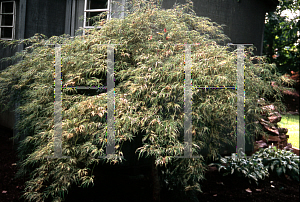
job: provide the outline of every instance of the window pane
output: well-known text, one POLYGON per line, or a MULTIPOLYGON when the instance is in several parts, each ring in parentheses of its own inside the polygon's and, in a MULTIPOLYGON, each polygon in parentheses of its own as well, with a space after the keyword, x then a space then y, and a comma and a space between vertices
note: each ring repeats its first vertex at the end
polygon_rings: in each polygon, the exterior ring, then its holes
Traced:
POLYGON ((13 3, 15 2, 3 2, 2 5, 2 13, 13 13, 13 3))
POLYGON ((93 25, 96 21, 100 21, 101 19, 105 19, 105 20, 107 19, 107 15, 106 14, 103 18, 102 16, 99 20, 99 16, 97 19, 97 17, 94 19, 88 19, 94 17, 100 14, 101 13, 103 12, 87 12, 86 17, 87 18, 86 21, 86 26, 93 26, 93 25))
POLYGON ((87 0, 87 9, 107 9, 108 6, 107 5, 108 0, 87 0))
POLYGON ((2 15, 1 27, 2 26, 13 26, 13 15, 2 15))
POLYGON ((2 26, 1 31, 1 38, 12 38, 12 32, 13 28, 3 28, 2 26))

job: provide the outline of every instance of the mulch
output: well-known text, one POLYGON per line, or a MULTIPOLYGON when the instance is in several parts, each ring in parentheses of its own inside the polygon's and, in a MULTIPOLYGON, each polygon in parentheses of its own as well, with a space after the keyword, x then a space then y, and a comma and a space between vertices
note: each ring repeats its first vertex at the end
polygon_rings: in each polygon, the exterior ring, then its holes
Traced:
MULTIPOLYGON (((208 171, 204 177, 208 180, 201 181, 201 188, 203 192, 197 195, 199 201, 270 201, 278 201, 287 200, 291 202, 294 201, 299 201, 299 182, 292 181, 284 176, 280 178, 275 176, 272 176, 264 181, 260 181, 258 186, 254 183, 250 184, 247 180, 231 176, 227 177, 223 177, 216 171, 208 171)), ((151 201, 151 182, 149 179, 144 181, 130 180, 119 175, 110 175, 106 172, 106 176, 117 176, 114 178, 109 177, 105 180, 104 178, 95 182, 95 186, 91 189, 74 188, 70 191, 66 201, 100 201, 114 201, 119 199, 123 201, 151 201), (110 197, 105 197, 100 193, 105 193, 105 195, 110 197), (118 189, 118 194, 113 194, 118 189), (103 200, 105 198, 108 200, 103 200)), ((12 136, 12 131, 5 128, 0 128, 0 155, 0 183, 0 202, 15 202, 24 201, 24 199, 19 199, 21 196, 24 189, 24 179, 14 179, 17 168, 15 164, 17 160, 15 151, 13 148, 12 141, 8 139, 12 136)), ((161 192, 161 201, 179 201, 172 192, 161 192)))
POLYGON ((14 179, 17 169, 16 163, 17 161, 17 155, 15 149, 13 149, 13 142, 8 138, 11 138, 13 134, 13 131, 9 129, 0 126, 0 163, 0 201, 3 202, 15 202, 22 201, 24 200, 19 200, 19 196, 20 198, 22 194, 21 191, 25 189, 24 188, 25 179, 14 179))
POLYGON ((199 201, 251 201, 255 202, 280 201, 299 201, 299 182, 292 181, 292 180, 283 176, 284 177, 271 176, 263 181, 259 181, 258 185, 252 181, 251 185, 246 179, 231 176, 227 176, 223 177, 219 172, 215 171, 216 172, 210 172, 206 174, 206 181, 202 184, 203 188, 202 189, 203 193, 198 195, 199 201))

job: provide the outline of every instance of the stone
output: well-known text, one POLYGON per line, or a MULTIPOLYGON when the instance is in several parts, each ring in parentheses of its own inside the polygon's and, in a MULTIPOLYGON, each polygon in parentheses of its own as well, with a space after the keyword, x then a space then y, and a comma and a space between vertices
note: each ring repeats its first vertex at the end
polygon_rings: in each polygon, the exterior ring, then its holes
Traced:
POLYGON ((280 135, 279 134, 279 132, 277 128, 275 127, 269 127, 267 123, 269 123, 263 119, 261 119, 260 122, 264 127, 264 129, 272 134, 280 135))
POLYGON ((260 148, 267 148, 267 144, 262 140, 258 140, 260 141, 256 141, 257 147, 260 148))
POLYGON ((276 109, 274 105, 266 105, 268 106, 261 107, 263 111, 262 114, 266 114, 266 112, 272 113, 271 112, 271 111, 275 111, 276 109))
POLYGON ((279 144, 279 149, 284 149, 287 145, 287 139, 283 139, 279 144))
POLYGON ((297 109, 295 112, 289 112, 289 114, 295 115, 299 115, 299 113, 297 109))
POLYGON ((284 147, 283 148, 284 150, 289 151, 293 151, 292 144, 290 143, 286 143, 288 144, 284 147))
MULTIPOLYGON (((256 151, 260 148, 266 148, 270 145, 275 146, 279 149, 283 149, 286 148, 290 150, 293 149, 286 146, 288 145, 287 141, 290 135, 286 135, 289 129, 285 128, 279 128, 278 124, 276 123, 280 122, 282 117, 278 111, 276 111, 276 107, 273 106, 275 105, 269 105, 265 106, 261 106, 262 112, 261 114, 266 118, 263 118, 256 122, 261 124, 266 132, 269 134, 267 139, 261 135, 257 137, 262 140, 257 141, 253 149, 256 151), (274 126, 269 126, 272 124, 274 126)), ((261 99, 257 101, 259 105, 263 105, 265 99, 261 99)))
POLYGON ((270 113, 270 116, 268 118, 271 123, 276 123, 280 122, 282 117, 281 116, 278 112, 274 112, 276 113, 270 113))
POLYGON ((285 148, 289 149, 292 148, 292 144, 290 143, 289 142, 285 148))
POLYGON ((289 138, 289 136, 284 134, 280 135, 279 136, 280 139, 285 139, 289 138))
POLYGON ((279 142, 282 140, 277 136, 273 136, 269 135, 268 140, 268 142, 279 142))
POLYGON ((288 130, 287 128, 278 128, 279 133, 283 134, 287 134, 288 130))

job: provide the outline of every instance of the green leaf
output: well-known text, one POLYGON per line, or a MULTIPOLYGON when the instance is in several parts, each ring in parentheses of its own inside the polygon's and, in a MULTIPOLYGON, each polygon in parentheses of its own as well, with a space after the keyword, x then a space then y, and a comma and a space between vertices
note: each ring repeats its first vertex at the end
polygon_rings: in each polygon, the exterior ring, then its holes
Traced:
POLYGON ((225 158, 221 158, 220 162, 221 160, 221 163, 227 163, 227 159, 225 158))
POLYGON ((221 169, 227 170, 226 167, 221 165, 218 169, 219 173, 221 169))
POLYGON ((247 175, 256 181, 258 181, 256 177, 253 175, 251 174, 247 175))
POLYGON ((276 171, 278 176, 281 176, 283 171, 282 167, 276 167, 276 171))

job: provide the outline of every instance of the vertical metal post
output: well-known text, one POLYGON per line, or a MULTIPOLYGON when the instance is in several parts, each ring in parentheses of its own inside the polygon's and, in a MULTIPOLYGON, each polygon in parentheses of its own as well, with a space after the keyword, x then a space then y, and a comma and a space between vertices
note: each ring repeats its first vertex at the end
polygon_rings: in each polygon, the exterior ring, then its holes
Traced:
POLYGON ((237 45, 237 95, 237 143, 236 154, 240 154, 240 152, 246 153, 245 152, 245 130, 244 109, 244 100, 245 96, 244 75, 244 45, 237 45))
POLYGON ((114 46, 112 45, 108 45, 107 48, 107 97, 108 101, 107 106, 108 104, 107 115, 107 146, 106 151, 107 155, 113 154, 115 153, 114 149, 115 145, 115 141, 114 114, 115 102, 114 98, 115 94, 114 93, 115 84, 114 73, 114 46))
POLYGON ((55 82, 54 95, 55 99, 54 106, 54 156, 47 156, 47 158, 71 158, 68 156, 62 156, 62 101, 61 90, 62 86, 61 73, 61 45, 57 44, 55 44, 55 82))
POLYGON ((87 17, 86 16, 87 12, 86 14, 87 6, 87 0, 85 0, 84 9, 84 17, 83 21, 84 19, 83 24, 83 29, 84 27, 83 31, 83 35, 85 35, 85 30, 87 19, 86 20, 87 17))
POLYGON ((61 45, 56 44, 55 47, 55 93, 54 112, 54 156, 58 158, 62 158, 62 113, 61 86, 61 59, 61 45))
POLYGON ((125 15, 124 11, 125 13, 125 4, 126 4, 125 0, 122 0, 122 4, 121 11, 122 9, 121 15, 121 19, 124 19, 125 15))
POLYGON ((184 157, 187 158, 191 158, 192 156, 192 105, 192 96, 191 69, 191 45, 189 44, 185 44, 185 78, 184 99, 184 104, 185 102, 184 109, 184 141, 185 145, 184 152, 184 157))

